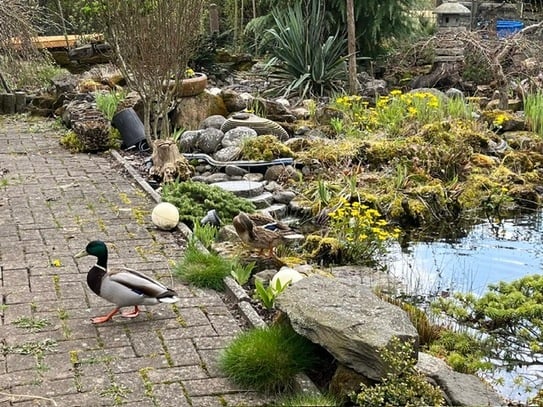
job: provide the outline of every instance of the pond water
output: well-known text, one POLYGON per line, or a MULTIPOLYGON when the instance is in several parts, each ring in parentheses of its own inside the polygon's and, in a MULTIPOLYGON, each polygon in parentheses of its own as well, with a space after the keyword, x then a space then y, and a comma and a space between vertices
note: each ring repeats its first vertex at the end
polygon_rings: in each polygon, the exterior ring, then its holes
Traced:
POLYGON ((541 272, 543 261, 543 212, 533 212, 497 222, 484 221, 475 226, 462 237, 451 239, 444 238, 428 242, 411 242, 401 249, 399 245, 393 247, 386 262, 392 274, 405 282, 407 294, 438 294, 443 291, 472 291, 479 294, 485 291, 488 284, 503 281, 511 281, 527 275, 541 272))
MULTIPOLYGON (((451 239, 444 238, 426 242, 411 242, 401 247, 397 245, 393 247, 386 261, 392 275, 405 283, 406 294, 420 296, 425 298, 457 291, 465 292, 469 291, 479 294, 485 292, 488 284, 503 281, 509 282, 527 275, 541 273, 543 262, 543 212, 539 211, 520 215, 516 218, 492 222, 488 220, 483 221, 464 233, 462 237, 451 239)), ((517 389, 512 382, 514 375, 521 373, 520 369, 510 374, 498 372, 492 378, 504 377, 505 384, 495 387, 502 395, 513 400, 524 401, 532 393, 517 389)), ((543 366, 528 369, 531 376, 535 375, 540 386, 543 381, 543 366)))

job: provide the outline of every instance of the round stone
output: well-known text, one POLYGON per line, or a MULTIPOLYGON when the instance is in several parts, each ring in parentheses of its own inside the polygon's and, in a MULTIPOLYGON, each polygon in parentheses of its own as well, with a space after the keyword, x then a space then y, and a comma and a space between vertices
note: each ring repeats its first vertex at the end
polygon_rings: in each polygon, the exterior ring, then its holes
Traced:
POLYGON ((155 206, 151 214, 151 218, 153 223, 160 229, 165 230, 170 230, 176 227, 179 222, 179 212, 176 206, 170 203, 166 202, 161 202, 155 206))

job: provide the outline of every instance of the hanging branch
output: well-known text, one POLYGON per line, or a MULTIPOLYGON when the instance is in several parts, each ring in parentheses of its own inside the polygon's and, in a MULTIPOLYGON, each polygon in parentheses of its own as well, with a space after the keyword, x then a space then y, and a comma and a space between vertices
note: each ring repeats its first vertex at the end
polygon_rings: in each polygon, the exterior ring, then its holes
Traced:
POLYGON ((36 31, 33 26, 32 22, 36 16, 37 10, 29 6, 27 1, 20 0, 3 0, 0 9, 0 81, 3 87, 7 92, 11 92, 8 81, 11 76, 16 77, 20 74, 23 62, 31 60, 45 60, 45 55, 34 46, 32 39, 37 36, 36 31))

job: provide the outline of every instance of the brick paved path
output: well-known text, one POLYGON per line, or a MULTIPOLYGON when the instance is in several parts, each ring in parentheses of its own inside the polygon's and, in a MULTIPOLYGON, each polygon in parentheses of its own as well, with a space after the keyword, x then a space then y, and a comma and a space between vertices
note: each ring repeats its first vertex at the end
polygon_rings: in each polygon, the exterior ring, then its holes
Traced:
POLYGON ((151 223, 149 215, 154 203, 108 156, 73 154, 59 146, 59 132, 52 121, 0 116, 0 406, 109 406, 125 404, 135 406, 217 406, 254 405, 263 403, 261 395, 234 388, 217 370, 216 357, 219 350, 241 329, 217 293, 188 287, 171 276, 169 262, 180 257, 179 234, 158 231, 151 223), (103 239, 110 247, 110 265, 121 264, 148 272, 178 291, 181 300, 178 304, 149 307, 136 319, 115 318, 113 322, 93 327, 88 318, 113 309, 108 303, 92 293, 86 285, 86 273, 94 262, 93 256, 74 261, 73 254, 82 250, 91 239, 103 239))

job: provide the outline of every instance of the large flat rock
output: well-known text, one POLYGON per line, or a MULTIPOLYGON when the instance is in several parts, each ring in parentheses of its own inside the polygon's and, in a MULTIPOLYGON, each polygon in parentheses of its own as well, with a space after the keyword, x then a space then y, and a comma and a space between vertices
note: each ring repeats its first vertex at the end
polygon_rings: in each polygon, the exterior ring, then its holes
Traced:
POLYGON ((405 311, 380 299, 369 289, 359 284, 353 284, 353 280, 336 279, 317 275, 313 275, 293 284, 277 297, 276 307, 287 314, 295 331, 327 349, 338 361, 369 378, 379 380, 384 374, 385 366, 378 352, 387 346, 394 336, 404 340, 418 340, 418 334, 405 311))

